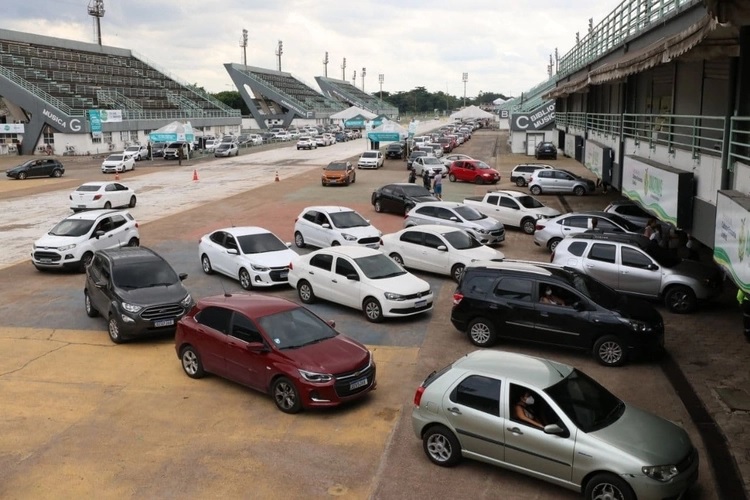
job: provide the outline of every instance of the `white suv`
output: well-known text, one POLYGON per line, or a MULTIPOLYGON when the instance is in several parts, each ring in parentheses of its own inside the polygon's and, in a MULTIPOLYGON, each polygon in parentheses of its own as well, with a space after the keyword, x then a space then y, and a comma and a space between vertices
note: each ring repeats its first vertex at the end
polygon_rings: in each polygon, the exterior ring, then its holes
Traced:
POLYGON ((332 246, 345 245, 364 246, 376 249, 380 248, 380 238, 382 234, 378 229, 373 226, 358 213, 350 208, 337 206, 314 206, 305 208, 295 220, 294 239, 297 247, 302 248, 309 244, 321 248, 332 246))
POLYGON ((365 151, 360 157, 357 164, 357 168, 373 168, 377 169, 383 166, 384 162, 384 154, 380 151, 372 150, 370 151, 365 151))
POLYGON ((129 212, 113 210, 93 210, 75 214, 63 219, 46 234, 34 243, 31 255, 33 265, 39 270, 50 269, 73 269, 83 272, 97 250, 128 246, 138 246, 140 239, 137 222, 129 212))
POLYGON ((524 187, 531 181, 532 175, 536 170, 545 169, 552 169, 553 167, 547 164, 531 163, 517 164, 511 172, 510 180, 519 187, 524 187))

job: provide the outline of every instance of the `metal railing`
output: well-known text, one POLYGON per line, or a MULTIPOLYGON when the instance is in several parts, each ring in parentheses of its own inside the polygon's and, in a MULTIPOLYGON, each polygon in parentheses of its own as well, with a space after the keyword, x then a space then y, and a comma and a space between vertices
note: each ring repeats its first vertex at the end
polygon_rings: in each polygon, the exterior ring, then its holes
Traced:
POLYGON ((577 43, 572 49, 560 58, 556 77, 562 77, 577 71, 589 63, 607 54, 628 39, 651 28, 655 23, 662 23, 667 19, 694 5, 702 3, 702 0, 624 0, 608 15, 577 43))
POLYGON ((750 117, 739 117, 735 116, 730 118, 730 130, 728 144, 728 157, 729 161, 727 166, 730 171, 735 171, 735 165, 738 161, 750 165, 750 117))
POLYGON ((720 155, 724 144, 726 118, 717 116, 677 115, 643 114, 622 114, 622 125, 623 137, 632 138, 636 143, 645 142, 654 150, 657 145, 666 146, 671 153, 677 148, 690 150, 694 158, 699 158, 701 154, 720 155))
POLYGON ((602 134, 606 137, 619 137, 622 133, 622 115, 618 114, 590 113, 585 115, 586 127, 590 131, 597 132, 602 134))

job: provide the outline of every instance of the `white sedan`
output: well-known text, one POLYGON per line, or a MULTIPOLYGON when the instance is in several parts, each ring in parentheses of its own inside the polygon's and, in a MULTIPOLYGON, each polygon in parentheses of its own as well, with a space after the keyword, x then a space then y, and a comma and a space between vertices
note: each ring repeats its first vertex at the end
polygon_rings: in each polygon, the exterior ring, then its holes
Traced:
POLYGON ((130 170, 134 170, 135 166, 135 161, 134 156, 121 153, 116 153, 108 156, 101 164, 101 169, 102 173, 121 173, 130 170))
POLYGON ((418 314, 433 309, 433 294, 427 282, 409 273, 380 251, 362 247, 338 246, 323 249, 298 257, 291 264, 289 274, 289 284, 297 290, 301 301, 307 304, 314 302, 316 298, 323 299, 363 311, 370 322, 380 322, 385 317, 403 317, 418 314))
POLYGON ((451 276, 456 282, 460 282, 466 266, 477 261, 505 259, 503 253, 480 243, 468 233, 462 229, 436 225, 428 224, 410 227, 394 233, 383 235, 381 239, 381 251, 399 264, 407 268, 416 269, 451 276))
POLYGON ((264 228, 248 226, 219 229, 203 236, 199 242, 199 256, 203 271, 207 274, 217 272, 238 280, 243 289, 249 290, 255 287, 265 287, 288 283, 289 263, 299 255, 289 248, 292 243, 284 243, 274 234, 264 228))
POLYGON ((137 199, 135 191, 128 187, 118 182, 91 182, 85 183, 80 186, 69 195, 70 207, 74 212, 90 209, 109 209, 115 207, 127 207, 131 208, 135 207, 137 199))

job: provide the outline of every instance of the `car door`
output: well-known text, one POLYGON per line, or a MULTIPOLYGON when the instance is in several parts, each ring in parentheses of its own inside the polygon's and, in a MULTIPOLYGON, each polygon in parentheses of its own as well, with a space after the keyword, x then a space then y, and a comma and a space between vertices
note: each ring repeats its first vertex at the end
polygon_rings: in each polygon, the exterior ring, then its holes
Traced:
POLYGON ((571 235, 585 232, 590 226, 589 216, 583 215, 573 215, 562 220, 562 224, 559 224, 560 236, 564 238, 571 235))
POLYGON ((347 257, 337 256, 335 260, 334 271, 331 276, 330 288, 332 297, 331 300, 337 303, 351 307, 357 308, 361 308, 362 299, 361 292, 362 284, 360 280, 362 276, 351 261, 347 257))
MULTIPOLYGON (((99 250, 121 246, 119 240, 113 236, 115 236, 112 217, 110 216, 100 217, 98 222, 95 224, 90 236, 90 240, 89 244, 92 250, 99 250)), ((127 244, 127 240, 121 244, 123 245, 127 244)))
POLYGON ((619 265, 617 261, 617 245, 610 243, 592 243, 584 254, 583 259, 584 272, 588 275, 619 291, 619 265))
POLYGON ((655 297, 661 293, 662 273, 661 266, 648 255, 640 250, 622 245, 620 251, 619 281, 616 289, 625 292, 639 294, 655 297))
POLYGON ((112 276, 108 261, 100 256, 95 255, 90 266, 88 267, 87 272, 89 277, 87 285, 87 289, 91 303, 94 307, 101 315, 106 317, 110 309, 111 299, 112 276))
POLYGON ((572 192, 575 185, 577 179, 571 175, 566 172, 556 171, 555 176, 557 188, 557 192, 572 192))
POLYGON ((233 235, 224 232, 224 238, 222 243, 223 251, 219 252, 219 257, 220 271, 225 274, 232 277, 236 277, 235 268, 239 267, 237 263, 239 250, 238 243, 233 235), (230 251, 234 251, 234 253, 230 253, 230 251))
POLYGON ((450 246, 440 236, 430 233, 425 233, 424 238, 422 264, 424 270, 440 274, 446 274, 450 273, 450 259, 449 250, 450 246))
POLYGON ((404 267, 422 270, 425 270, 426 263, 424 261, 424 231, 411 229, 403 232, 399 238, 396 249, 397 253, 401 256, 404 263, 404 267))
POLYGON ((403 201, 398 198, 403 198, 403 191, 401 188, 394 186, 385 186, 381 189, 379 197, 382 211, 391 212, 403 212, 403 201))
POLYGON ((226 267, 227 263, 226 248, 224 245, 224 240, 227 234, 223 231, 215 231, 209 235, 206 247, 206 251, 211 263, 213 270, 217 272, 226 274, 226 267))
POLYGON ((533 281, 527 279, 510 276, 503 276, 494 285, 491 299, 488 304, 488 309, 487 313, 494 322, 498 336, 525 340, 529 340, 533 337, 536 325, 536 313, 533 295, 533 281))
POLYGON ((311 283, 314 292, 317 297, 328 300, 333 300, 332 283, 334 278, 333 271, 333 255, 326 253, 318 253, 311 257, 306 272, 300 277, 306 279, 311 283))
POLYGON ((589 347, 595 328, 592 323, 590 310, 586 307, 590 301, 571 288, 554 282, 538 281, 536 289, 536 309, 534 331, 529 340, 547 344, 580 348, 589 347), (551 304, 542 302, 547 287, 551 288, 553 295, 562 299, 562 304, 551 304))
POLYGON ((453 429, 464 453, 471 453, 499 463, 505 461, 505 419, 500 410, 500 397, 502 385, 502 381, 498 378, 475 374, 468 374, 455 381, 443 395, 441 403, 442 413, 453 429))
POLYGON ((505 225, 520 226, 520 220, 522 216, 521 208, 515 198, 507 195, 502 194, 499 196, 499 200, 494 218, 496 219, 505 225))
POLYGON ((268 369, 269 351, 249 350, 249 343, 261 343, 268 347, 268 343, 264 339, 255 323, 246 316, 238 312, 234 311, 232 315, 229 330, 226 339, 225 359, 228 376, 239 383, 258 390, 263 391, 268 387, 272 370, 268 369))
POLYGON ((227 358, 229 349, 228 342, 228 335, 232 311, 222 307, 211 306, 200 311, 195 317, 197 334, 193 336, 192 341, 200 357, 205 370, 211 373, 240 382, 228 369, 227 358))

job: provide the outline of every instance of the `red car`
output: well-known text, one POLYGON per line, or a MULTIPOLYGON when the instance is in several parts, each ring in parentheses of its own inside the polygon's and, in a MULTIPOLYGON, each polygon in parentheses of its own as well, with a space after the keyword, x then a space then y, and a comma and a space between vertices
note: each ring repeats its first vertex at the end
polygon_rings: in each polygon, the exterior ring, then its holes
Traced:
POLYGON ((296 413, 305 408, 336 406, 344 402, 362 397, 376 387, 376 367, 371 353, 364 345, 337 332, 331 323, 324 321, 304 307, 285 299, 266 295, 241 293, 207 297, 199 300, 193 309, 178 322, 175 338, 175 347, 185 373, 192 378, 201 378, 208 372, 271 395, 278 408, 285 413, 296 413))
POLYGON ((501 177, 498 172, 485 163, 479 160, 456 160, 450 165, 448 177, 451 182, 459 181, 472 182, 479 184, 495 184, 499 182, 501 177))

